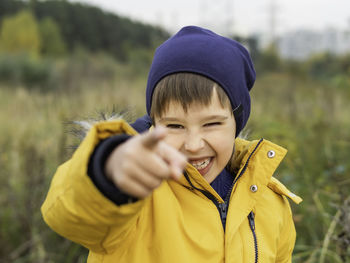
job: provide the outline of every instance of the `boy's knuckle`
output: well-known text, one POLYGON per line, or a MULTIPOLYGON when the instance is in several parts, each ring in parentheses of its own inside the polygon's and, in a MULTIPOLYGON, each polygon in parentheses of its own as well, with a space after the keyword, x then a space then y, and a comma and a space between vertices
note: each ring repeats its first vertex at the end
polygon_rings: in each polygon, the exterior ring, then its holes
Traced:
POLYGON ((125 161, 121 163, 120 168, 123 172, 128 171, 130 169, 130 165, 128 161, 125 161))
POLYGON ((160 186, 162 180, 157 179, 153 179, 150 183, 151 190, 152 189, 154 189, 160 186))
POLYGON ((159 180, 155 182, 155 187, 153 188, 157 188, 161 185, 162 181, 163 180, 159 180))
POLYGON ((121 175, 117 176, 116 175, 115 181, 117 185, 117 186, 121 187, 125 186, 125 180, 124 176, 119 176, 121 175))
POLYGON ((125 160, 132 158, 133 158, 134 154, 134 150, 135 151, 132 147, 126 147, 124 150, 124 159, 127 159, 125 160))
POLYGON ((155 176, 156 176, 158 180, 162 180, 167 179, 168 175, 167 177, 167 171, 163 169, 158 169, 156 173, 155 172, 155 176))
POLYGON ((132 190, 132 194, 138 198, 144 198, 145 194, 145 190, 142 188, 135 188, 132 190))
POLYGON ((131 163, 133 162, 129 160, 124 162, 121 165, 121 169, 123 173, 127 175, 131 173, 133 169, 135 164, 133 163, 131 163))
POLYGON ((140 196, 142 198, 147 198, 145 197, 149 196, 150 192, 149 190, 143 189, 142 191, 141 189, 140 196))
POLYGON ((120 176, 116 178, 116 184, 119 188, 123 189, 127 189, 129 187, 130 181, 125 174, 121 174, 120 176))
POLYGON ((159 171, 159 174, 162 179, 166 179, 169 178, 169 177, 171 173, 170 169, 168 165, 163 165, 165 166, 160 167, 158 171, 159 171))

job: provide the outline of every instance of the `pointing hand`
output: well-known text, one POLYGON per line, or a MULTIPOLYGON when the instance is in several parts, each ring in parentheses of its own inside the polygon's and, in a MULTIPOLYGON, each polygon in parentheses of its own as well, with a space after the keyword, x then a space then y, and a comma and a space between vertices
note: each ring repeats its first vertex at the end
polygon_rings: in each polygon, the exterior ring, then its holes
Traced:
POLYGON ((110 155, 107 160, 105 168, 106 176, 122 191, 132 196, 139 198, 145 198, 165 180, 170 179, 178 180, 182 176, 182 172, 186 164, 186 157, 174 148, 170 146, 163 141, 167 133, 166 129, 162 127, 158 127, 153 130, 133 137, 116 148, 110 155))

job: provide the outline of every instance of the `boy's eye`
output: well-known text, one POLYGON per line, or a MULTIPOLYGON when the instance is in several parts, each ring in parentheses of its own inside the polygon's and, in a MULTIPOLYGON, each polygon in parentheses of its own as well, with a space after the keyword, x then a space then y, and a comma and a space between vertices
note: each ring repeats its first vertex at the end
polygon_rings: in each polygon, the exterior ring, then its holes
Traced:
POLYGON ((180 129, 184 128, 182 125, 178 124, 167 124, 166 127, 172 129, 180 129))
POLYGON ((220 122, 210 122, 212 123, 207 123, 203 125, 206 127, 208 127, 220 125, 223 123, 220 122))

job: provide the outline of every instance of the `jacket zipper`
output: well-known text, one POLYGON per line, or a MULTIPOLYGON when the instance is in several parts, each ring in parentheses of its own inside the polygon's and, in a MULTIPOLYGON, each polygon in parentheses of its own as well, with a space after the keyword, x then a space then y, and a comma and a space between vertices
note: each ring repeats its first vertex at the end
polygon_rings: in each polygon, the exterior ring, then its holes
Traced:
POLYGON ((224 203, 219 203, 216 199, 216 204, 214 201, 214 203, 217 207, 219 211, 221 220, 223 225, 225 231, 226 220, 227 216, 228 205, 228 202, 225 201, 224 203))
POLYGON ((254 240, 255 256, 255 263, 258 263, 258 247, 257 238, 255 230, 255 216, 253 212, 250 212, 249 216, 248 214, 248 217, 250 228, 252 232, 254 240))
POLYGON ((223 225, 224 231, 225 229, 225 225, 226 221, 228 204, 227 202, 221 203, 216 199, 216 197, 209 192, 199 188, 195 187, 189 177, 186 171, 184 172, 184 176, 189 183, 191 187, 188 187, 194 189, 200 192, 204 195, 210 200, 214 203, 217 208, 219 212, 220 218, 223 225))
POLYGON ((241 172, 234 180, 234 181, 231 186, 224 201, 224 203, 218 203, 218 201, 217 200, 217 204, 214 202, 218 208, 220 215, 224 228, 225 229, 227 215, 229 203, 229 198, 230 200, 231 193, 235 184, 238 180, 244 173, 247 168, 249 162, 251 157, 257 149, 263 140, 264 139, 260 139, 258 143, 255 147, 250 155, 247 160, 241 172))
POLYGON ((184 175, 186 179, 189 183, 193 189, 200 191, 203 194, 210 200, 214 203, 218 210, 220 215, 224 230, 225 231, 226 220, 227 216, 228 209, 230 196, 232 191, 235 184, 238 180, 244 173, 247 168, 249 162, 251 157, 255 152, 260 144, 262 143, 263 139, 260 139, 259 141, 248 158, 241 172, 234 180, 234 181, 231 186, 224 201, 224 203, 219 203, 219 201, 209 192, 198 188, 193 185, 186 171, 185 171, 184 175))

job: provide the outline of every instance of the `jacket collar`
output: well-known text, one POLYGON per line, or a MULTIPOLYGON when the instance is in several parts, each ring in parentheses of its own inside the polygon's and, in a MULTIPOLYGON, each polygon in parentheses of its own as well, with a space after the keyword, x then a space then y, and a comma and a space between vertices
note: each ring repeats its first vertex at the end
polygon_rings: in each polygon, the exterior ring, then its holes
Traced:
MULTIPOLYGON (((261 139, 262 140, 249 141, 239 138, 235 139, 235 151, 232 164, 231 164, 234 169, 238 171, 235 181, 238 180, 243 180, 242 177, 244 177, 244 181, 249 180, 253 184, 257 185, 258 187, 267 186, 273 174, 286 154, 287 150, 267 140, 261 139)), ((186 167, 186 171, 190 178, 193 186, 202 189, 211 193, 219 202, 224 202, 218 194, 202 176, 189 162, 186 167)), ((188 188, 193 188, 183 176, 178 182, 188 188)))

